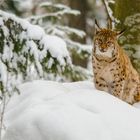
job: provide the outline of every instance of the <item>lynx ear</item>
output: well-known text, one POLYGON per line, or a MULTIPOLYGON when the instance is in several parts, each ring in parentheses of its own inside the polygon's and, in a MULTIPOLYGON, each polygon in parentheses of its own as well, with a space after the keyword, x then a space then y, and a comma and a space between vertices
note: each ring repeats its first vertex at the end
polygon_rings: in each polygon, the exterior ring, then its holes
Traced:
POLYGON ((101 30, 101 29, 96 19, 95 20, 95 34, 97 34, 97 32, 101 30))

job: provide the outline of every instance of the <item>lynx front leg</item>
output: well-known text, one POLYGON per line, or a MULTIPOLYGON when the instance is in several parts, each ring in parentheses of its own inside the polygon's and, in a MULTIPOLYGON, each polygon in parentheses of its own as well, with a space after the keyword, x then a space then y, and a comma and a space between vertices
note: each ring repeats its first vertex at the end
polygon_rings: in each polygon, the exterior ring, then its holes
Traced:
POLYGON ((122 82, 114 84, 112 87, 112 94, 122 100, 126 102, 127 102, 127 103, 132 105, 134 103, 134 99, 131 95, 131 98, 129 93, 130 92, 126 93, 124 85, 124 81, 122 81, 122 82))
POLYGON ((122 99, 124 91, 124 80, 120 79, 119 81, 113 81, 110 87, 111 93, 115 96, 121 99, 122 99))
POLYGON ((97 77, 99 78, 95 77, 94 81, 96 89, 103 91, 109 92, 108 86, 106 82, 103 78, 99 77, 97 77))

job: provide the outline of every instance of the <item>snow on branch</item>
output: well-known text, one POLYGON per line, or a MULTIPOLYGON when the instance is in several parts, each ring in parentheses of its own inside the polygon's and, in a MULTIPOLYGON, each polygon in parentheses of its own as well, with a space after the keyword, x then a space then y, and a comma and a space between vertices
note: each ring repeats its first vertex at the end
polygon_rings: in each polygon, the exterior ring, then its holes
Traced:
POLYGON ((68 11, 72 14, 75 15, 79 15, 80 13, 80 11, 72 9, 69 7, 65 5, 61 4, 54 4, 51 2, 42 2, 40 5, 40 7, 49 8, 53 9, 54 8, 58 9, 56 10, 61 10, 68 11))
POLYGON ((54 4, 50 2, 44 2, 40 4, 40 7, 50 8, 51 9, 55 8, 57 10, 51 11, 53 12, 48 12, 42 15, 31 16, 28 20, 32 21, 36 20, 34 21, 38 21, 38 20, 51 17, 52 19, 52 17, 57 19, 61 19, 63 15, 69 14, 70 15, 75 15, 75 16, 80 14, 80 11, 72 9, 70 7, 60 4, 54 4))
POLYGON ((93 75, 92 72, 88 70, 85 68, 79 66, 73 65, 72 70, 68 72, 66 76, 67 76, 68 79, 72 79, 74 81, 81 81, 87 79, 92 79, 90 78, 94 76, 93 75))
POLYGON ((70 39, 70 36, 73 35, 77 36, 78 37, 82 38, 86 35, 85 32, 78 29, 72 28, 67 26, 53 25, 55 26, 50 25, 52 26, 46 26, 46 28, 45 29, 48 34, 56 35, 64 39, 67 44, 68 49, 74 51, 74 52, 82 57, 86 58, 90 56, 92 51, 92 47, 91 45, 87 45, 76 42, 70 39))
POLYGON ((64 9, 64 10, 52 13, 48 13, 41 15, 36 16, 32 16, 28 19, 32 21, 33 20, 38 20, 49 17, 53 17, 59 19, 61 19, 62 16, 66 14, 78 15, 76 14, 79 14, 74 11, 68 10, 69 9, 64 9))
POLYGON ((54 73, 63 73, 64 70, 71 65, 71 60, 69 54, 69 53, 66 47, 66 43, 60 38, 55 36, 50 35, 46 35, 43 29, 39 26, 30 24, 28 21, 19 18, 11 14, 5 13, 7 12, 0 11, 0 47, 1 45, 0 52, 0 65, 1 63, 0 72, 0 91, 3 92, 12 92, 16 87, 17 83, 20 83, 21 81, 29 79, 34 77, 43 77, 45 73, 49 72, 54 73))
POLYGON ((55 28, 56 28, 67 33, 69 35, 73 34, 77 35, 77 36, 82 38, 86 36, 86 33, 84 31, 74 28, 66 26, 55 26, 55 28))
POLYGON ((73 41, 69 39, 66 39, 67 45, 68 43, 68 48, 73 51, 75 51, 75 53, 79 54, 82 59, 84 58, 88 58, 91 54, 92 50, 92 46, 90 45, 81 44, 77 42, 73 41))

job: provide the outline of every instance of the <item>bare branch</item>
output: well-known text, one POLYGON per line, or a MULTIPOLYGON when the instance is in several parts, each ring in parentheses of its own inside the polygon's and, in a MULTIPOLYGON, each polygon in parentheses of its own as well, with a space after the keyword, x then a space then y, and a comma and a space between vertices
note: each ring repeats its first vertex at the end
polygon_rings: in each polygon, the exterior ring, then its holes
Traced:
POLYGON ((108 28, 111 29, 112 29, 112 22, 114 22, 114 18, 113 20, 111 16, 110 16, 107 4, 106 0, 102 0, 105 7, 106 12, 107 14, 108 24, 108 28))

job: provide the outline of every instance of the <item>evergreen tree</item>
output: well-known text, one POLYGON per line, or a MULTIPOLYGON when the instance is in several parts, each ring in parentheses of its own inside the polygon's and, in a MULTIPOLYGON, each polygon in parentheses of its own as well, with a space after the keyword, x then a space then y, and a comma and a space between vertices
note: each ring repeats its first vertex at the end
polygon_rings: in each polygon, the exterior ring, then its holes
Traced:
POLYGON ((16 17, 16 16, 0 11, 0 47, 0 66, 1 64, 0 71, 0 96, 2 100, 3 94, 7 93, 10 97, 13 92, 13 90, 17 90, 17 84, 29 80, 41 78, 45 78, 49 79, 50 75, 54 77, 59 75, 61 78, 61 75, 65 75, 64 73, 70 69, 71 69, 71 60, 68 52, 66 47, 66 43, 60 38, 55 36, 45 34, 44 30, 40 27, 36 25, 32 25, 27 21, 16 17))
MULTIPOLYGON (((80 58, 82 60, 89 59, 90 56, 92 51, 92 46, 84 44, 82 44, 76 41, 75 38, 84 38, 86 34, 85 33, 85 32, 78 29, 73 28, 65 25, 68 21, 67 16, 70 15, 76 16, 80 14, 80 12, 76 10, 74 10, 67 6, 62 4, 57 4, 50 2, 44 2, 39 5, 39 9, 41 12, 41 10, 43 11, 42 14, 33 16, 29 18, 29 21, 33 23, 34 24, 38 24, 44 28, 47 34, 54 35, 61 37, 67 44, 68 49, 72 57, 73 55, 75 59, 76 58, 80 58)), ((81 80, 89 79, 90 78, 92 74, 86 69, 88 68, 81 67, 83 66, 73 64, 73 68, 72 71, 67 72, 67 79, 65 80, 70 80, 74 81, 81 80)))

